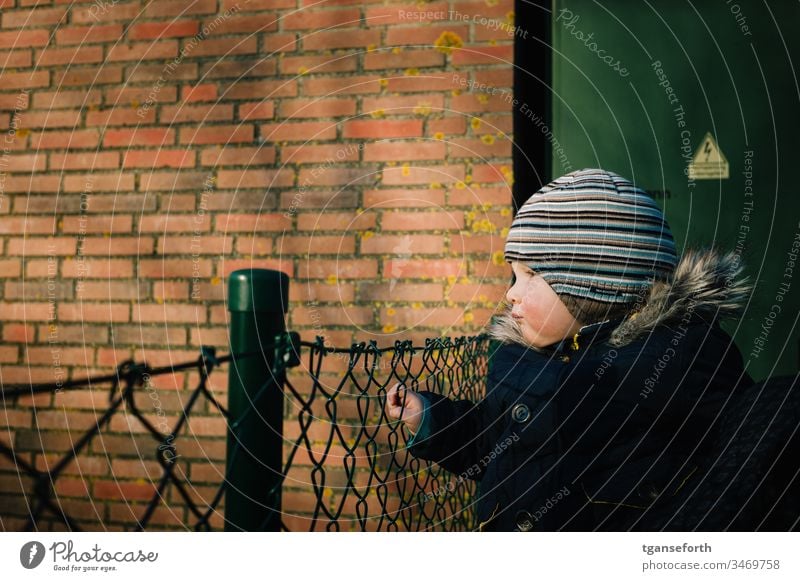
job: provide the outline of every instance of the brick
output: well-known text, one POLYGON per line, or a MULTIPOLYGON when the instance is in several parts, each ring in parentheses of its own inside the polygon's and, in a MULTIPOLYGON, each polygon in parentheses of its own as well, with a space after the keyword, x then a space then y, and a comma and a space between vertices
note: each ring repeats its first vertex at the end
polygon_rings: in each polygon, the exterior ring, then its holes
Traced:
MULTIPOLYGON (((357 168, 346 168, 332 167, 324 171, 320 171, 316 168, 312 169, 304 169, 300 171, 298 178, 298 183, 316 186, 346 186, 351 187, 355 185, 372 185, 375 180, 375 172, 377 168, 366 164, 362 164, 357 168)), ((306 200, 314 192, 309 192, 305 196, 306 200)))
POLYGON ((280 62, 280 72, 283 74, 289 74, 293 75, 304 74, 334 73, 353 72, 357 69, 357 55, 354 54, 350 55, 327 55, 295 56, 282 56, 280 62))
POLYGON ((157 281, 153 283, 153 298, 164 300, 188 300, 189 296, 189 283, 182 281, 157 281))
POLYGON ((458 88, 457 81, 453 79, 452 75, 448 74, 430 72, 412 76, 394 76, 387 78, 388 82, 386 88, 388 92, 412 92, 435 91, 447 91, 458 88))
POLYGON ((17 303, 5 302, 0 303, 0 311, 4 320, 22 320, 26 321, 31 320, 48 320, 51 312, 51 305, 48 303, 37 303, 28 301, 28 302, 17 303))
POLYGON ((290 318, 293 325, 305 325, 318 324, 325 328, 329 326, 340 325, 367 325, 373 323, 374 315, 371 307, 348 307, 346 310, 341 307, 316 307, 310 308, 303 306, 297 306, 290 313, 290 318))
POLYGON ((160 322, 201 324, 206 322, 206 308, 202 305, 183 305, 171 303, 168 305, 133 305, 133 322, 156 323, 160 322))
POLYGON ((128 278, 133 276, 133 265, 131 259, 104 259, 93 258, 82 260, 65 260, 62 266, 62 276, 69 278, 124 278, 128 278))
POLYGON ((315 236, 282 236, 277 239, 275 243, 277 253, 282 255, 287 254, 294 254, 302 256, 309 254, 318 255, 322 254, 351 255, 355 253, 355 237, 351 235, 329 236, 313 235, 315 236))
POLYGON ((228 58, 238 55, 255 54, 258 52, 258 39, 254 36, 245 36, 211 40, 207 38, 189 50, 188 47, 186 52, 193 57, 221 56, 228 58))
POLYGON ((451 97, 451 112, 470 113, 497 112, 508 112, 510 108, 509 95, 504 95, 499 92, 497 94, 479 93, 463 93, 457 96, 451 97))
MULTIPOLYGON (((64 175, 64 192, 100 192, 104 191, 117 192, 129 192, 134 190, 134 176, 130 173, 115 172, 113 173, 74 174, 64 175)), ((130 209, 142 211, 148 209, 147 202, 140 196, 104 196, 91 194, 89 198, 89 211, 108 211, 112 210, 121 211, 130 209), (115 204, 108 204, 108 200, 114 200, 115 204)), ((153 203, 152 198, 148 203, 153 203)))
POLYGON ((446 117, 443 119, 431 119, 428 123, 428 130, 426 134, 427 136, 432 137, 441 132, 447 135, 463 135, 467 130, 467 121, 462 117, 446 117))
POLYGON ((105 304, 93 305, 85 303, 81 304, 58 304, 58 317, 60 321, 71 321, 112 323, 126 322, 130 321, 130 306, 126 304, 107 303, 105 304))
MULTIPOLYGON (((336 304, 342 302, 351 302, 355 300, 354 284, 344 283, 338 280, 336 285, 331 285, 324 282, 317 282, 309 281, 303 285, 299 285, 290 286, 290 301, 299 301, 304 302, 315 301, 328 302, 336 304)), ((343 344, 350 344, 351 337, 347 337, 346 341, 340 342, 343 344)))
POLYGON ((163 237, 158 238, 157 254, 174 254, 201 255, 207 254, 214 255, 226 254, 230 253, 233 245, 233 241, 230 237, 208 236, 181 236, 163 237))
POLYGON ((511 148, 511 141, 508 139, 495 137, 491 143, 487 143, 480 139, 472 139, 456 138, 449 140, 447 146, 449 154, 448 159, 468 158, 473 159, 478 158, 484 160, 492 158, 510 158, 512 153, 511 148))
POLYGON ((486 182, 490 183, 494 183, 498 182, 505 183, 507 182, 506 173, 502 170, 511 171, 510 164, 482 164, 473 166, 472 176, 475 182, 482 183, 486 182))
POLYGON ((42 47, 48 44, 50 34, 47 29, 37 29, 35 30, 24 30, 4 32, 0 32, 0 48, 42 47))
POLYGON ((168 22, 150 22, 135 24, 130 27, 127 32, 128 38, 134 40, 188 37, 196 35, 199 30, 199 23, 195 20, 186 20, 176 21, 175 20, 168 22))
POLYGON ((66 86, 95 86, 107 84, 119 84, 122 80, 122 67, 104 64, 99 67, 95 67, 75 69, 70 69, 63 71, 53 71, 53 86, 61 87, 66 86))
POLYGON ((412 3, 401 5, 379 6, 366 9, 366 21, 372 25, 405 24, 410 22, 421 23, 426 23, 435 22, 448 19, 449 7, 447 3, 443 2, 431 2, 425 4, 424 9, 421 11, 419 6, 412 3), (408 14, 409 12, 421 15, 411 20, 408 14))
POLYGON ((37 132, 31 134, 31 147, 36 150, 43 149, 85 149, 92 148, 96 149, 99 144, 99 131, 96 129, 85 129, 87 130, 37 132))
POLYGON ((86 114, 86 126, 102 126, 133 125, 150 124, 155 122, 155 109, 143 110, 144 114, 140 115, 136 109, 128 108, 115 108, 99 111, 91 111, 86 114))
POLYGON ((138 231, 144 233, 152 232, 152 233, 175 232, 179 233, 194 232, 207 232, 210 228, 210 217, 203 215, 186 215, 170 214, 168 215, 145 215, 140 218, 138 231))
POLYGON ((383 183, 389 185, 400 185, 423 184, 437 183, 446 184, 462 181, 466 175, 463 166, 457 165, 422 166, 416 165, 407 167, 390 167, 383 170, 383 183))
POLYGON ((273 254, 273 243, 272 239, 261 236, 240 236, 236 238, 235 251, 240 254, 261 256, 273 254))
POLYGON ((342 26, 359 26, 361 18, 360 9, 354 9, 324 10, 300 10, 287 14, 282 20, 283 30, 316 30, 342 26))
POLYGON ((105 131, 103 142, 104 147, 158 146, 170 145, 175 142, 175 130, 171 128, 137 128, 131 129, 110 129, 105 131))
POLYGON ((279 115, 284 118, 329 118, 355 115, 356 109, 356 102, 352 99, 332 99, 321 98, 319 99, 283 99, 279 106, 279 115))
POLYGON ((293 185, 294 181, 294 173, 290 168, 278 170, 220 170, 218 173, 218 179, 217 184, 219 188, 228 189, 267 188, 274 187, 284 187, 293 185))
MULTIPOLYGON (((50 81, 50 73, 46 71, 18 73, 3 71, 0 74, 0 81, 5 90, 45 87, 49 85, 50 81)), ((1 38, 3 33, 0 33, 1 38)))
POLYGON ((209 14, 217 14, 217 0, 192 0, 192 2, 175 3, 174 0, 153 0, 149 2, 144 10, 144 16, 148 18, 154 18, 170 16, 181 16, 209 14))
POLYGON ((0 278, 14 278, 20 276, 22 273, 22 261, 18 258, 0 258, 0 278))
POLYGON ((82 248, 83 254, 87 256, 136 256, 149 255, 153 253, 155 243, 153 239, 140 236, 123 237, 115 234, 113 237, 103 238, 87 238, 85 243, 82 248))
POLYGON ((225 95, 228 99, 237 100, 252 100, 258 98, 262 99, 265 98, 271 99, 281 97, 292 97, 297 95, 297 85, 296 81, 276 80, 269 80, 253 82, 244 82, 237 80, 225 91, 225 95))
POLYGON ((56 221, 55 217, 15 217, 0 217, 0 233, 3 234, 53 234, 56 226, 56 221))
POLYGON ((358 231, 370 229, 375 227, 377 222, 375 213, 363 213, 354 217, 350 212, 338 212, 330 211, 323 214, 318 212, 302 213, 298 214, 297 221, 297 231, 316 231, 320 232, 329 231, 339 231, 351 229, 358 231))
POLYGON ((115 24, 109 25, 71 26, 59 26, 55 34, 56 44, 61 45, 77 44, 80 45, 102 42, 116 41, 123 37, 123 25, 115 24))
POLYGON ((33 343, 35 340, 35 336, 36 330, 34 326, 20 323, 4 323, 2 333, 3 341, 13 343, 17 342, 26 343, 33 343))
POLYGON ((216 121, 231 121, 233 118, 233 106, 225 104, 214 104, 210 105, 205 104, 201 105, 190 105, 162 106, 160 118, 161 122, 171 124, 176 123, 197 122, 208 123, 216 121))
POLYGON ((153 483, 139 483, 119 481, 107 481, 101 480, 94 483, 91 497, 98 500, 107 499, 140 500, 150 500, 156 493, 157 489, 153 483))
POLYGON ((348 138, 371 138, 382 139, 394 137, 418 137, 422 136, 422 120, 353 120, 343 123, 343 137, 348 138))
POLYGON ((337 29, 321 31, 303 37, 303 50, 330 50, 340 48, 346 48, 363 47, 380 44, 381 40, 381 31, 378 29, 337 29))
MULTIPOLYGON (((86 280, 81 282, 76 293, 77 297, 84 300, 102 300, 106 301, 115 300, 121 301, 125 300, 129 301, 140 300, 145 297, 149 297, 151 295, 147 281, 126 281, 120 280, 96 281, 86 280)), ((95 333, 97 329, 91 331, 95 333)))
MULTIPOLYGON (((242 16, 231 16, 223 20, 217 21, 215 19, 206 21, 204 24, 208 32, 208 36, 233 34, 240 33, 248 33, 269 32, 277 30, 278 24, 278 16, 269 13, 267 14, 261 14, 242 16)), ((244 8, 245 4, 239 4, 239 7, 244 8)))
POLYGON ((179 143, 184 144, 195 144, 199 145, 206 144, 252 143, 254 139, 254 128, 250 125, 220 125, 218 126, 208 126, 185 128, 180 129, 179 143))
POLYGON ((231 214, 215 215, 215 219, 214 231, 220 232, 233 233, 239 232, 250 233, 269 231, 279 232, 291 229, 291 219, 282 214, 258 213, 260 214, 231 214))
POLYGON ((348 144, 336 145, 309 145, 305 144, 298 146, 283 146, 282 151, 281 162, 287 164, 295 163, 299 164, 304 163, 311 163, 318 164, 324 160, 334 160, 338 162, 358 161, 360 156, 359 151, 354 145, 348 147, 348 144))
POLYGON ((181 327, 160 325, 148 326, 138 324, 134 325, 116 325, 113 329, 113 335, 114 341, 122 344, 153 345, 157 346, 174 345, 181 346, 185 344, 186 340, 186 329, 181 327))
POLYGON ((424 95, 395 96, 381 97, 365 97, 363 100, 363 111, 364 115, 371 115, 375 113, 381 113, 387 116, 396 115, 415 115, 419 109, 429 110, 433 112, 438 112, 444 109, 444 95, 428 94, 424 95))
POLYGON ((185 103, 189 103, 209 101, 214 101, 218 99, 217 85, 208 83, 191 86, 192 85, 188 85, 181 88, 181 100, 185 103))
POLYGON ((300 122, 296 123, 264 124, 260 126, 260 133, 267 141, 295 141, 328 140, 335 139, 337 134, 337 128, 335 122, 300 122))
POLYGON ((415 327, 432 327, 438 329, 457 326, 462 324, 462 318, 464 314, 464 309, 460 307, 443 307, 439 305, 435 307, 423 307, 416 309, 409 307, 395 307, 393 315, 389 315, 386 308, 381 308, 380 317, 380 323, 394 325, 400 329, 407 329, 415 327))
POLYGON ((45 49, 37 51, 36 58, 38 66, 43 66, 66 65, 70 66, 93 63, 98 63, 103 61, 103 48, 99 46, 78 46, 69 48, 53 48, 49 47, 45 49))
POLYGON ((441 24, 426 26, 421 26, 410 23, 408 25, 396 26, 388 29, 383 46, 408 45, 416 45, 433 47, 435 42, 442 34, 446 32, 455 34, 463 40, 468 39, 469 30, 467 26, 447 24, 441 24))
POLYGON ((228 146, 205 149, 201 151, 200 164, 204 166, 215 166, 260 165, 273 164, 275 161, 275 148, 267 146, 258 148, 250 147, 240 147, 228 146))
POLYGON ((60 176, 56 175, 34 175, 19 177, 7 176, 4 182, 4 190, 6 194, 21 193, 33 194, 38 193, 55 193, 59 191, 60 183, 60 176))
POLYGON ((351 75, 342 77, 312 77, 305 80, 304 87, 306 95, 322 95, 327 96, 347 94, 357 94, 376 93, 381 91, 380 79, 377 75, 373 76, 359 76, 351 75))
POLYGON ((429 236, 416 234, 412 236, 407 235, 389 235, 379 234, 368 237, 362 238, 360 242, 360 250, 362 254, 388 254, 392 255, 411 254, 415 255, 424 254, 441 254, 444 250, 444 239, 440 236, 429 236))
POLYGON ((513 43, 495 46, 467 45, 461 48, 453 50, 451 61, 453 65, 457 66, 481 64, 510 65, 513 61, 513 43))
MULTIPOLYGON (((141 64, 137 63, 134 68, 127 70, 126 80, 130 83, 156 82, 164 76, 164 64, 141 64)), ((182 81, 194 81, 198 79, 198 64, 193 62, 184 62, 171 68, 169 75, 170 80, 175 82, 182 81)), ((154 89, 152 84, 145 88, 146 93, 144 99, 139 100, 143 102, 147 101, 154 89)), ((166 91, 176 95, 177 87, 163 86, 159 93, 166 91)), ((173 97, 170 101, 176 101, 173 97)))
POLYGON ((238 106, 238 118, 243 121, 265 119, 272 119, 274 116, 274 103, 267 101, 261 102, 243 103, 238 106))
POLYGON ((325 279, 330 275, 334 275, 338 278, 350 279, 367 278, 375 278, 377 275, 377 261, 374 259, 341 259, 337 260, 319 259, 312 258, 308 260, 304 260, 299 264, 298 275, 301 278, 318 278, 325 279))
POLYGON ((369 143, 365 146, 364 153, 364 161, 373 161, 436 160, 445 158, 446 147, 444 143, 407 141, 403 142, 387 142, 383 141, 376 143, 369 143))
POLYGON ((167 149, 158 149, 156 150, 137 150, 124 152, 123 161, 123 168, 161 168, 165 167, 180 168, 193 168, 196 164, 196 152, 184 149, 177 149, 173 150, 167 149))
POLYGON ((100 169, 114 169, 119 167, 119 153, 115 152, 98 152, 77 153, 53 153, 50 157, 50 170, 56 170, 87 169, 85 168, 100 169))
POLYGON ((462 263, 460 259, 408 259, 399 258, 388 260, 384 262, 383 267, 384 277, 389 278, 432 278, 440 279, 447 276, 461 276, 466 274, 466 265, 462 263))
POLYGON ((427 49, 423 50, 404 50, 399 52, 377 51, 367 53, 364 57, 364 70, 405 69, 409 68, 442 67, 445 63, 445 55, 433 49, 427 49))
POLYGON ((102 103, 103 96, 100 90, 88 90, 77 91, 65 89, 60 89, 53 91, 37 91, 33 96, 33 109, 72 109, 86 107, 96 106, 102 103))
POLYGON ((513 99, 511 88, 513 87, 513 70, 506 67, 501 68, 479 70, 472 72, 472 78, 475 83, 482 84, 493 87, 508 89, 503 91, 503 95, 507 103, 511 106, 513 99))
POLYGON ((405 188, 399 189, 365 190, 363 193, 363 205, 367 208, 378 206, 382 208, 418 207, 423 208, 440 207, 445 205, 445 191, 442 189, 414 189, 405 188))
POLYGON ((177 41, 167 40, 162 41, 131 43, 124 43, 116 44, 108 48, 106 55, 106 62, 132 61, 136 63, 147 60, 158 60, 172 58, 178 56, 178 45, 177 41))
POLYGON ((94 215, 89 219, 82 221, 82 217, 64 217, 62 220, 62 230, 66 233, 130 233, 132 229, 132 216, 118 214, 111 216, 106 216, 94 215))
POLYGON ((183 171, 179 172, 170 172, 152 171, 141 175, 139 187, 140 191, 145 191, 149 192, 159 190, 173 192, 183 190, 202 191, 208 178, 207 174, 200 172, 183 171))
POLYGON ((8 240, 7 255, 34 256, 45 256, 49 257, 64 256, 70 256, 75 254, 77 245, 76 240, 62 236, 55 238, 11 238, 8 240))
MULTIPOLYGON (((26 68, 31 67, 33 62, 32 51, 28 50, 14 50, 10 51, 0 51, 0 57, 5 66, 13 68, 26 68)), ((16 101, 17 96, 6 95, 4 99, 10 101, 8 102, 16 101)), ((3 108, 12 110, 15 108, 13 104, 12 105, 3 107, 3 108)))
POLYGON ((138 266, 138 275, 141 277, 157 279, 182 278, 192 278, 193 276, 210 277, 212 273, 212 262, 208 259, 201 259, 196 261, 183 259, 165 259, 140 259, 138 266))
POLYGON ((405 282, 393 285, 387 282, 370 282, 359 284, 358 301, 382 301, 389 298, 393 301, 408 301, 439 302, 444 300, 444 292, 442 283, 417 283, 405 282))
MULTIPOLYGON (((222 60, 207 61, 200 64, 200 76, 198 77, 208 81, 214 81, 220 79, 233 79, 237 82, 253 80, 264 77, 271 77, 275 75, 277 71, 277 59, 248 59, 222 60)), ((253 98, 258 98, 258 95, 254 95, 253 98)))
POLYGON ((481 187, 480 189, 471 191, 466 189, 460 190, 454 190, 449 193, 449 204, 452 206, 465 206, 480 205, 486 203, 511 208, 512 193, 509 187, 481 187))

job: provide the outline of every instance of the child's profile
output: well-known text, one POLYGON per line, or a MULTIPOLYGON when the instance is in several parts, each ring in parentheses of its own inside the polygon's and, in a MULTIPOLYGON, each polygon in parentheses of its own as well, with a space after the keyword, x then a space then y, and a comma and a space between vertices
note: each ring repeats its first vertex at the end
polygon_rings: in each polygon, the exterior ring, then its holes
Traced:
POLYGON ((697 460, 704 452, 703 434, 736 384, 752 384, 735 343, 718 325, 724 317, 738 315, 748 292, 737 256, 711 250, 686 249, 678 256, 670 228, 659 206, 642 190, 618 174, 598 169, 584 169, 562 176, 534 193, 515 215, 503 252, 515 279, 486 332, 501 344, 493 354, 484 398, 477 403, 451 399, 430 391, 414 392, 397 383, 387 393, 386 413, 390 419, 402 419, 411 436, 407 450, 418 458, 433 461, 458 476, 478 481, 478 529, 487 531, 648 530, 661 511, 672 510, 687 482, 697 475, 697 460), (495 454, 499 442, 510 442, 495 454))

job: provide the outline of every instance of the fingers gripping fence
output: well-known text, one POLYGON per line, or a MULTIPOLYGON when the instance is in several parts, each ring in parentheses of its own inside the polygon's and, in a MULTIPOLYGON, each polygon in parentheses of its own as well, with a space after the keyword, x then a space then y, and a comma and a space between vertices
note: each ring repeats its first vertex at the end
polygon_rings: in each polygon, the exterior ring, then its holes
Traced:
MULTIPOLYGON (((148 437, 161 473, 152 478, 152 495, 132 509, 128 530, 164 528, 153 516, 175 503, 187 508, 187 516, 179 526, 203 530, 218 528, 223 509, 225 530, 424 530, 457 531, 475 529, 475 482, 456 477, 436 465, 412 457, 405 449, 409 434, 400 422, 387 418, 384 409, 386 390, 399 380, 412 389, 426 389, 456 398, 476 401, 484 395, 490 342, 487 336, 431 339, 416 347, 409 341, 397 341, 393 347, 379 349, 374 341, 353 344, 350 349, 328 348, 322 336, 311 342, 300 342, 298 334, 283 331, 284 298, 257 308, 254 297, 271 295, 258 285, 277 283, 282 297, 288 296, 288 282, 274 274, 247 270, 231 275, 231 354, 218 358, 213 348, 202 348, 198 360, 156 368, 126 360, 113 374, 51 385, 4 385, 2 392, 4 411, 12 410, 22 397, 108 387, 108 406, 60 459, 40 466, 15 450, 14 431, 7 427, 8 443, 0 438, 0 455, 8 459, 24 498, 24 530, 106 528, 102 521, 87 528, 85 511, 69 511, 58 493, 59 481, 89 448, 103 451, 115 416, 138 420, 148 437), (193 464, 179 461, 181 442, 191 435, 191 422, 198 415, 218 414, 228 425, 225 475, 205 499, 197 498, 193 464), (140 405, 153 393, 152 378, 196 369, 200 379, 182 403, 173 424, 155 420, 140 405), (229 374, 228 408, 221 404, 208 385, 213 372, 227 363, 229 374)), ((0 507, 7 506, 2 497, 9 493, 0 489, 0 507)), ((33 405, 34 427, 39 409, 33 405)), ((96 509, 87 484, 87 495, 96 509)))

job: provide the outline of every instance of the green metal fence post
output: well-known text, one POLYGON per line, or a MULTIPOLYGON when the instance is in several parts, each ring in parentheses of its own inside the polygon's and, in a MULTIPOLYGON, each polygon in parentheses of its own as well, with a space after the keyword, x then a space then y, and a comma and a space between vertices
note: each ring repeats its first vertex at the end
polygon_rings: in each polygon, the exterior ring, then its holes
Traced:
POLYGON ((282 466, 283 374, 273 377, 272 368, 275 352, 272 343, 276 335, 285 332, 284 316, 287 310, 289 278, 284 272, 262 269, 246 269, 233 272, 229 279, 230 353, 241 354, 263 348, 264 354, 232 361, 229 370, 228 410, 230 414, 227 444, 225 515, 225 531, 280 531, 281 485, 282 466), (266 391, 257 396, 266 383, 266 391))

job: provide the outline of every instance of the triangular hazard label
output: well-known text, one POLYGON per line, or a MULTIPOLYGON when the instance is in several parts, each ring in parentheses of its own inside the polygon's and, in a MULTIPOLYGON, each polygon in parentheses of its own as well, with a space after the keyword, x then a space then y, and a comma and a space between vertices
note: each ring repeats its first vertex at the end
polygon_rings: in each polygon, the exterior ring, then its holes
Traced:
POLYGON ((707 132, 700 145, 696 150, 692 161, 688 167, 688 177, 691 179, 727 179, 729 176, 729 166, 728 162, 711 133, 707 132))

